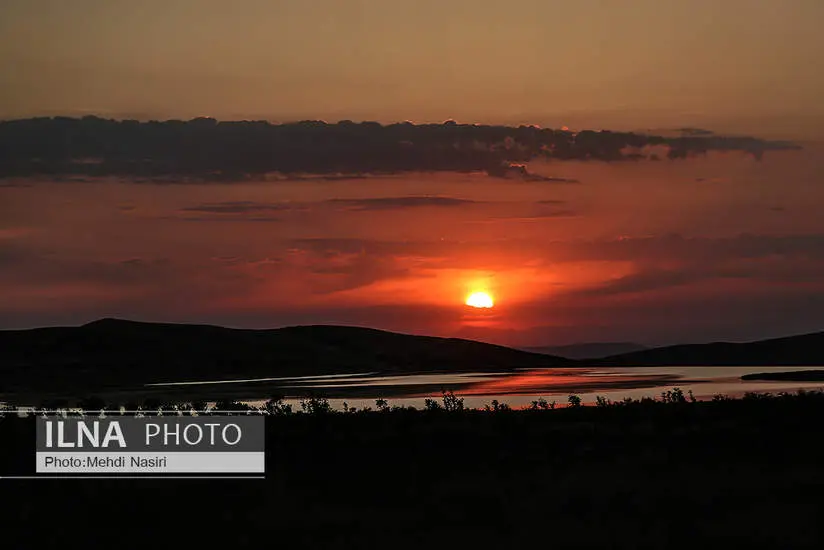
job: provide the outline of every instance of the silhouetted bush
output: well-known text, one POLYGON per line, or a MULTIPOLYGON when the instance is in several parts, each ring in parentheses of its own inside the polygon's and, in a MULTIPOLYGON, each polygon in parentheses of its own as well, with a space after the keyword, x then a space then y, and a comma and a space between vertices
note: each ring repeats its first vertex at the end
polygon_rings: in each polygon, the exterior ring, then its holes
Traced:
MULTIPOLYGON (((268 400, 260 408, 230 399, 218 399, 212 409, 204 401, 168 403, 147 399, 142 406, 130 401, 120 406, 106 404, 105 408, 111 414, 118 414, 119 410, 127 411, 131 414, 154 416, 160 414, 164 415, 235 414, 265 414, 273 416, 289 415, 294 413, 293 406, 276 397, 268 400)), ((690 390, 686 397, 680 387, 661 393, 659 399, 644 396, 640 399, 627 398, 617 401, 612 401, 602 396, 596 396, 594 407, 585 407, 581 397, 573 394, 568 396, 568 408, 595 411, 607 415, 620 410, 635 411, 639 414, 650 414, 663 408, 676 414, 678 410, 686 414, 696 407, 682 407, 686 404, 700 404, 690 390)), ((812 406, 824 406, 824 391, 811 391, 802 389, 794 393, 780 392, 776 394, 755 392, 746 392, 740 400, 721 394, 714 396, 708 403, 724 404, 729 403, 753 404, 786 403, 800 404, 808 403, 812 406)), ((367 414, 374 411, 384 413, 400 413, 417 411, 416 407, 392 405, 389 400, 381 398, 375 401, 376 408, 368 407, 357 409, 344 402, 342 411, 336 411, 326 398, 309 397, 299 400, 301 412, 309 414, 322 414, 349 413, 367 414)), ((99 413, 102 400, 86 400, 79 402, 79 407, 68 407, 66 401, 45 400, 35 411, 56 411, 62 415, 95 415, 99 413)), ((465 412, 478 411, 466 407, 463 399, 451 391, 443 390, 441 400, 425 398, 424 411, 465 412)), ((538 398, 524 408, 533 411, 549 411, 555 409, 556 401, 548 402, 543 398, 538 398)), ((481 411, 511 411, 511 406, 493 399, 490 404, 485 404, 481 411)), ((6 404, 6 410, 17 410, 12 404, 6 404)))
POLYGON ((661 399, 663 403, 686 403, 687 401, 685 396, 683 392, 680 388, 675 388, 661 393, 661 399))
POLYGON ((258 409, 249 405, 235 400, 223 399, 224 400, 217 401, 213 410, 218 413, 231 415, 232 414, 242 414, 257 411, 258 409))
POLYGON ((538 398, 536 401, 532 401, 529 408, 532 410, 550 410, 555 408, 555 401, 549 403, 543 398, 538 398))
POLYGON ((773 399, 773 395, 771 393, 749 392, 745 392, 743 396, 743 400, 751 401, 755 400, 766 401, 773 399))
POLYGON ((602 408, 612 406, 612 402, 604 397, 599 395, 600 396, 596 396, 596 406, 602 408))
POLYGON ((425 410, 432 411, 441 410, 441 405, 436 400, 429 398, 425 398, 424 402, 425 410))
MULTIPOLYGON (((208 528, 212 546, 252 545, 275 535, 302 548, 373 548, 392 540, 394 546, 418 548, 429 540, 444 540, 458 533, 470 547, 526 547, 541 536, 560 547, 680 548, 730 539, 735 547, 817 548, 821 532, 817 502, 824 488, 820 474, 824 448, 819 435, 824 392, 785 393, 779 394, 686 405, 654 399, 617 400, 606 407, 589 406, 545 412, 515 410, 495 414, 467 409, 459 414, 418 412, 333 414, 322 417, 304 414, 266 419, 266 477, 256 481, 101 480, 66 483, 1 481, 4 495, 11 503, 4 512, 5 525, 40 529, 52 540, 32 547, 59 547, 93 511, 95 534, 114 539, 148 531, 154 537, 164 526, 155 526, 158 502, 194 503, 202 505, 178 506, 171 521, 205 528, 183 530, 187 538, 208 528), (141 524, 124 523, 123 510, 149 510, 141 524), (689 526, 690 536, 680 545, 671 536, 674 522, 689 526), (49 515, 47 504, 65 502, 69 491, 72 505, 49 515), (216 495, 232 503, 216 505, 216 495)), ((0 476, 32 468, 32 453, 11 450, 32 450, 32 418, 20 419, 9 413, 0 423, 0 476)))
POLYGON ((333 413, 334 411, 326 398, 310 397, 300 401, 300 405, 303 412, 307 414, 322 415, 333 413))
POLYGON ((512 411, 511 407, 505 403, 500 403, 497 399, 493 399, 490 406, 490 404, 484 405, 484 410, 487 411, 497 412, 504 411, 512 411))
POLYGON ((443 391, 442 394, 443 406, 444 410, 451 412, 464 411, 464 399, 456 396, 453 391, 443 391))
POLYGON ((264 405, 264 409, 268 415, 277 416, 291 415, 293 412, 292 405, 284 403, 281 398, 274 398, 266 401, 264 405))

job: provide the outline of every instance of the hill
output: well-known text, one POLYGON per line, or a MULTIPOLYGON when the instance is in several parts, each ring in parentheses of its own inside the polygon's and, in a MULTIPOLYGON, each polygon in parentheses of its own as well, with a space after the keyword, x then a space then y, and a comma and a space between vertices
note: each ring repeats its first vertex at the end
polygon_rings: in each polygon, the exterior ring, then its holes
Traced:
POLYGON ((574 362, 562 358, 526 352, 500 346, 467 340, 408 335, 365 328, 338 326, 299 326, 266 330, 235 329, 206 325, 146 323, 113 319, 104 319, 77 327, 58 327, 0 331, 0 390, 6 392, 18 390, 81 388, 85 390, 133 386, 149 383, 373 372, 390 373, 502 370, 521 368, 575 366, 574 362))
POLYGON ((580 343, 558 346, 546 346, 521 348, 525 351, 553 355, 576 360, 599 358, 649 349, 642 345, 629 342, 594 342, 592 343, 580 343))
POLYGON ((611 356, 592 361, 588 364, 599 366, 693 366, 705 365, 728 366, 813 366, 824 365, 824 332, 793 336, 743 343, 720 342, 704 344, 678 345, 651 349, 611 356))
POLYGON ((777 381, 800 382, 811 382, 824 381, 824 370, 810 370, 808 371, 774 372, 749 374, 741 376, 741 380, 758 380, 777 381))

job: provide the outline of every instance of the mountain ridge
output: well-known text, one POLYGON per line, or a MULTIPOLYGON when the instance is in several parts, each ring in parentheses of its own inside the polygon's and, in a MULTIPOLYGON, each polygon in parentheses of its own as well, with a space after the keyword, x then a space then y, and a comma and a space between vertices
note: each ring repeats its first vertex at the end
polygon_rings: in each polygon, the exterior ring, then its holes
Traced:
POLYGON ((611 356, 649 349, 649 347, 632 342, 582 342, 570 344, 551 346, 534 346, 517 348, 530 352, 542 353, 564 357, 569 359, 580 360, 586 360, 611 356))
POLYGON ((742 343, 718 342, 650 348, 596 359, 577 360, 466 339, 406 334, 366 327, 331 325, 303 325, 266 329, 228 328, 210 324, 156 323, 106 317, 79 326, 0 330, 0 394, 47 391, 92 392, 102 389, 117 390, 161 383, 372 373, 388 375, 471 372, 513 372, 520 369, 631 366, 824 366, 824 331, 742 343))
POLYGON ((157 323, 105 318, 84 325, 72 327, 50 327, 0 332, 0 391, 70 386, 89 390, 100 387, 140 386, 151 383, 223 379, 243 379, 282 376, 302 376, 368 372, 403 374, 427 372, 513 370, 519 368, 574 367, 578 364, 565 358, 525 352, 508 347, 462 339, 402 334, 370 328, 329 325, 308 325, 268 329, 243 329, 176 323, 157 323))
POLYGON ((799 335, 785 336, 739 343, 722 341, 699 344, 681 344, 654 348, 596 359, 589 363, 595 366, 659 366, 663 365, 678 366, 765 366, 769 365, 780 366, 813 366, 824 365, 824 332, 813 332, 799 335))

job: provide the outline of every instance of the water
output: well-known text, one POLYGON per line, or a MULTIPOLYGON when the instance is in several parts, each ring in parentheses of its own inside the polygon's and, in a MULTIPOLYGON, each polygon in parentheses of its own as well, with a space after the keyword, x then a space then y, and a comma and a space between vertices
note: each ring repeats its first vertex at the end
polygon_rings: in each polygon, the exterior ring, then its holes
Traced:
POLYGON ((321 381, 373 375, 378 373, 356 373, 354 374, 324 375, 296 377, 275 377, 244 379, 222 380, 198 381, 153 383, 144 385, 148 387, 179 386, 221 385, 260 382, 286 382, 304 380, 317 380, 321 381))
POLYGON ((286 401, 297 404, 300 397, 310 394, 330 396, 330 404, 341 410, 345 401, 350 407, 374 407, 376 398, 388 399, 390 405, 422 407, 426 398, 441 398, 441 389, 452 390, 463 399, 466 407, 481 408, 495 399, 514 408, 526 406, 540 397, 563 406, 571 393, 580 396, 585 404, 594 403, 598 395, 616 401, 625 398, 659 397, 667 388, 680 387, 685 393, 692 391, 697 399, 709 399, 718 393, 736 397, 748 392, 793 392, 799 389, 824 389, 824 382, 743 381, 739 378, 745 374, 761 372, 780 372, 824 369, 820 367, 777 366, 773 367, 720 366, 664 367, 571 368, 562 368, 493 373, 479 372, 438 374, 378 375, 371 373, 244 380, 164 383, 165 386, 209 384, 211 387, 252 382, 249 395, 241 400, 260 407, 273 392, 287 395, 286 401), (270 385, 256 392, 254 382, 277 382, 276 392, 270 385))

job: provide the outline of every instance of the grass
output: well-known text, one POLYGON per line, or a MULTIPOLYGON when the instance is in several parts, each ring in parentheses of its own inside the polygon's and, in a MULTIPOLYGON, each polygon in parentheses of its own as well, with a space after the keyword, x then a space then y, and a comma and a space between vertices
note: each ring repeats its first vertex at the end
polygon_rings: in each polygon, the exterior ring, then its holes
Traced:
MULTIPOLYGON (((453 544, 460 547, 512 547, 538 541, 544 546, 590 546, 635 548, 690 547, 720 540, 734 547, 820 547, 824 456, 820 420, 824 407, 824 392, 767 395, 749 394, 743 398, 695 402, 674 390, 658 399, 555 408, 538 403, 530 410, 469 410, 458 405, 460 397, 452 395, 423 411, 384 405, 344 413, 324 409, 322 400, 288 414, 276 411, 266 417, 267 478, 261 481, 142 481, 122 480, 2 482, 5 497, 16 504, 4 515, 8 526, 49 525, 36 531, 46 546, 63 543, 85 524, 99 540, 236 547, 246 545, 305 548, 418 548, 453 544)), ((6 416, 0 423, 0 439, 5 449, 34 448, 33 441, 21 440, 31 419, 6 416)), ((3 452, 4 472, 33 457, 3 452)))

